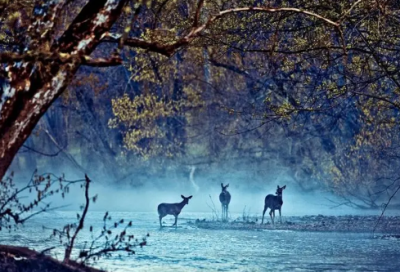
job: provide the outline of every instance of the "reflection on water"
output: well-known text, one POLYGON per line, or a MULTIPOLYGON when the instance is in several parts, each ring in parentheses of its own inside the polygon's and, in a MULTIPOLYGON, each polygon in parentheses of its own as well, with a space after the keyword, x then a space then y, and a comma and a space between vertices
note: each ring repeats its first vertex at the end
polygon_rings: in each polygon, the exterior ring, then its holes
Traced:
MULTIPOLYGON (((169 228, 159 229, 157 214, 150 213, 112 212, 113 219, 117 220, 122 218, 133 221, 132 234, 139 238, 149 233, 148 245, 142 249, 138 248, 135 256, 123 257, 113 257, 97 263, 97 267, 107 269, 111 271, 400 271, 400 244, 399 240, 381 239, 373 239, 370 233, 344 233, 277 231, 210 230, 198 229, 187 223, 187 219, 193 219, 207 217, 207 215, 196 213, 184 213, 178 223, 178 228, 169 228)), ((54 212, 41 215, 33 219, 18 231, 10 233, 0 232, 1 243, 21 245, 40 250, 51 247, 58 243, 56 239, 50 239, 51 228, 62 228, 65 224, 75 222, 77 213, 71 212, 54 212), (48 229, 41 228, 44 224, 48 229)), ((97 212, 91 212, 85 226, 87 230, 91 224, 95 230, 101 231, 103 213, 97 212)), ((60 259, 63 253, 63 247, 59 246, 51 252, 60 259)), ((90 240, 89 232, 83 232, 79 239, 81 244, 85 239, 90 240)), ((168 225, 173 223, 173 217, 166 217, 164 221, 168 225)))

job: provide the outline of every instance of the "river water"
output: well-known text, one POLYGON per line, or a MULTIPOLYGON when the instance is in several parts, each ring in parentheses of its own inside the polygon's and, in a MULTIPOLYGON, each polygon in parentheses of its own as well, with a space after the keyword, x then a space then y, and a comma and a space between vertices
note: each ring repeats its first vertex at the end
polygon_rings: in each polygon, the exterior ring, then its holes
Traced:
MULTIPOLYGON (((142 248, 137 248, 135 255, 131 256, 113 257, 99 261, 95 266, 110 271, 240 271, 400 271, 400 241, 396 240, 373 238, 370 233, 303 232, 295 231, 263 230, 209 230, 197 228, 187 221, 210 216, 202 213, 183 213, 178 222, 178 228, 166 227, 160 230, 156 213, 121 212, 112 212, 112 222, 119 219, 132 220, 133 226, 129 232, 139 238, 149 233, 148 245, 142 248)), ((66 223, 76 222, 76 212, 57 211, 39 215, 28 222, 24 227, 10 233, 0 232, 1 243, 25 246, 38 250, 42 250, 59 244, 56 239, 49 239, 52 228, 62 228, 66 223), (45 225, 46 229, 41 228, 45 225)), ((90 212, 86 221, 85 230, 91 225, 100 232, 102 226, 103 212, 90 212)), ((53 255, 61 259, 63 250, 61 245, 51 251, 53 255)), ((89 231, 84 231, 79 238, 80 245, 84 240, 90 240, 89 231)), ((163 219, 166 225, 172 225, 174 217, 167 217, 163 219)))

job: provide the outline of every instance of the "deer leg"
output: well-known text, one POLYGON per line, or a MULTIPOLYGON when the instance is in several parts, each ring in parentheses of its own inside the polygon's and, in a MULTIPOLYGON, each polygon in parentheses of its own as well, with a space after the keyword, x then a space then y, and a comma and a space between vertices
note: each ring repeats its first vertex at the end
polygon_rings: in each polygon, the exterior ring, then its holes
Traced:
POLYGON ((223 208, 224 213, 224 217, 223 220, 226 221, 227 215, 226 205, 224 205, 223 208))
POLYGON ((275 210, 273 210, 273 222, 274 220, 273 225, 275 222, 275 210))
POLYGON ((159 218, 160 228, 162 228, 162 217, 160 214, 159 218))
POLYGON ((228 210, 229 206, 227 204, 226 206, 226 219, 228 222, 228 210))
POLYGON ((221 212, 222 210, 221 221, 225 220, 224 219, 224 206, 221 202, 221 212))
POLYGON ((224 205, 224 221, 226 221, 227 214, 226 209, 226 205, 224 205))
POLYGON ((265 206, 263 212, 261 226, 263 224, 264 218, 265 213, 267 209, 267 206, 265 206))
POLYGON ((173 225, 171 225, 177 227, 177 221, 178 215, 175 215, 175 221, 173 225))
POLYGON ((275 210, 271 209, 269 215, 270 213, 271 223, 274 224, 274 219, 273 215, 274 211, 275 210))
POLYGON ((279 208, 280 224, 281 223, 282 225, 281 212, 281 208, 279 208))
POLYGON ((227 215, 227 208, 225 204, 222 204, 222 208, 223 212, 222 221, 226 221, 227 215))

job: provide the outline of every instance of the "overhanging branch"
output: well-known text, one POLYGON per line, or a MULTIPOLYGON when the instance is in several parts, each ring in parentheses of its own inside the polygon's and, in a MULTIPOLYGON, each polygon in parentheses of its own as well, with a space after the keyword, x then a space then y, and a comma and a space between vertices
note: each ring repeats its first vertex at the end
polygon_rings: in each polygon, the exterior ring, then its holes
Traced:
POLYGON ((83 55, 62 53, 38 52, 29 52, 24 54, 12 53, 6 52, 8 53, 0 53, 0 63, 19 62, 19 61, 30 62, 57 62, 61 64, 75 62, 79 63, 83 65, 95 67, 101 67, 116 66, 122 64, 122 60, 119 56, 113 55, 108 58, 93 58, 87 55, 83 55))
POLYGON ((82 63, 82 65, 93 67, 104 67, 117 66, 122 64, 122 59, 116 56, 109 58, 99 58, 95 59, 89 58, 85 58, 85 59, 82 63))
MULTIPOLYGON (((175 42, 166 44, 156 41, 148 41, 136 38, 129 38, 123 41, 123 44, 127 46, 145 49, 154 52, 170 57, 178 49, 189 44, 191 42, 196 38, 200 37, 201 33, 208 28, 214 23, 220 19, 230 14, 249 12, 274 13, 291 12, 302 14, 316 18, 334 27, 341 33, 340 24, 318 14, 309 11, 296 8, 285 7, 283 8, 255 7, 251 7, 235 8, 221 11, 217 14, 211 17, 202 25, 198 25, 200 20, 200 14, 203 1, 199 1, 196 11, 193 26, 190 32, 175 42)), ((107 42, 120 42, 120 39, 111 38, 103 41, 107 42)))

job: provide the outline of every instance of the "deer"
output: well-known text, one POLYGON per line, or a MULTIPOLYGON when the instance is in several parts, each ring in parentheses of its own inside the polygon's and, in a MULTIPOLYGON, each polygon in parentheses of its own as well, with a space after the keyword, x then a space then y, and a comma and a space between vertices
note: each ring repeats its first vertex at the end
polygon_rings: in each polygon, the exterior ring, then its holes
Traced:
POLYGON ((162 203, 158 205, 158 210, 160 226, 162 229, 162 218, 166 216, 167 215, 172 215, 175 217, 175 221, 173 225, 171 225, 177 227, 177 222, 178 216, 185 205, 189 203, 189 199, 193 198, 191 197, 193 196, 186 197, 182 195, 181 196, 183 200, 179 203, 171 203, 173 204, 167 203, 162 203))
POLYGON ((222 192, 220 193, 219 198, 222 208, 222 220, 227 220, 228 218, 228 208, 231 198, 231 196, 227 189, 229 186, 229 184, 228 183, 225 187, 222 182, 221 184, 222 192))
POLYGON ((282 223, 281 216, 281 208, 283 204, 282 195, 283 190, 286 188, 286 185, 280 188, 278 184, 276 192, 276 196, 271 194, 267 195, 265 198, 265 203, 262 217, 262 221, 261 224, 263 224, 264 218, 265 213, 268 208, 270 208, 270 212, 269 212, 271 219, 273 226, 274 224, 275 214, 275 210, 279 210, 280 222, 281 223, 282 223))

